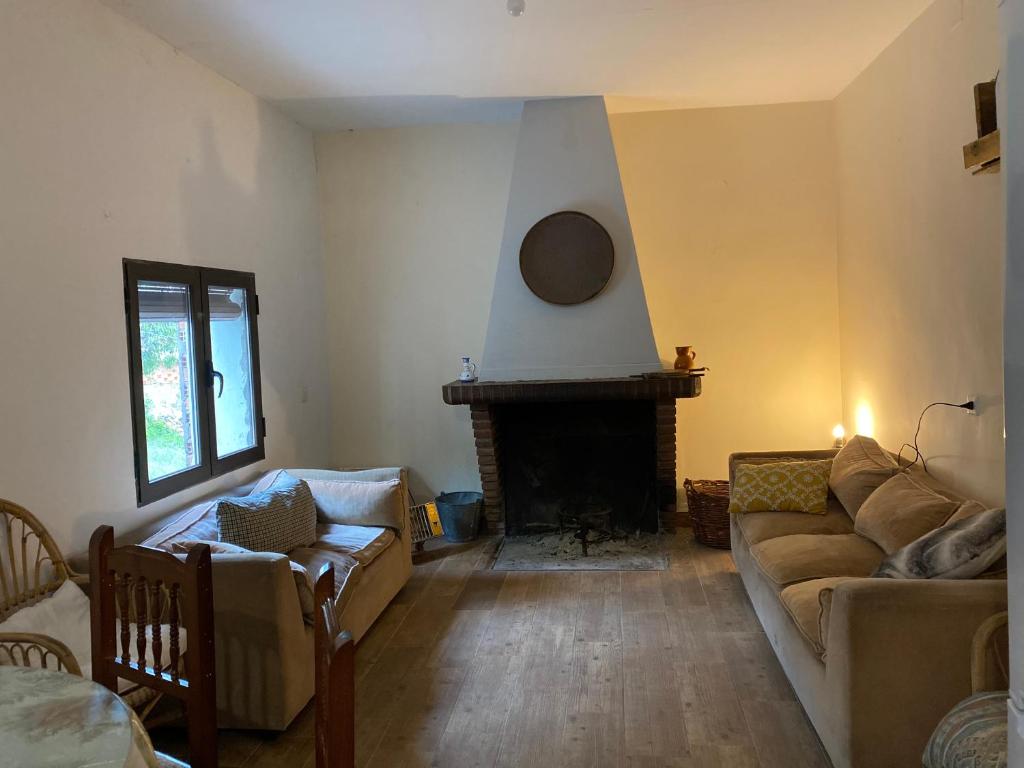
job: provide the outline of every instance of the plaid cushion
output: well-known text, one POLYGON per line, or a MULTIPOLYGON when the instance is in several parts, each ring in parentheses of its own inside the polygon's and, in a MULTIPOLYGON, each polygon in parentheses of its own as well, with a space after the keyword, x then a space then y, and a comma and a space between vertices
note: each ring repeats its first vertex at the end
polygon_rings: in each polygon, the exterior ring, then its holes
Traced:
POLYGON ((282 472, 275 482, 266 491, 240 498, 225 498, 218 501, 216 511, 220 540, 255 552, 276 552, 286 554, 297 547, 311 546, 316 541, 316 510, 312 494, 306 482, 282 472))

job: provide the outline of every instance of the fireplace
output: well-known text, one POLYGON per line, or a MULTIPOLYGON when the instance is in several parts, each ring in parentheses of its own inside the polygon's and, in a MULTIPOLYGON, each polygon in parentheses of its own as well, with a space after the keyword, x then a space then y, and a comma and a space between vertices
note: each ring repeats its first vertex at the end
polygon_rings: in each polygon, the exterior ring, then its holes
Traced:
POLYGON ((621 533, 676 528, 680 523, 676 507, 676 399, 700 396, 700 376, 651 377, 635 376, 604 379, 453 383, 443 386, 443 399, 449 404, 470 406, 488 525, 492 530, 512 535, 574 526, 580 513, 591 516, 607 509, 608 528, 621 533))
POLYGON ((494 419, 501 436, 501 450, 497 464, 503 481, 505 533, 515 535, 578 528, 581 520, 596 520, 594 527, 615 534, 658 531, 655 410, 653 400, 562 403, 514 403, 494 406, 494 419))

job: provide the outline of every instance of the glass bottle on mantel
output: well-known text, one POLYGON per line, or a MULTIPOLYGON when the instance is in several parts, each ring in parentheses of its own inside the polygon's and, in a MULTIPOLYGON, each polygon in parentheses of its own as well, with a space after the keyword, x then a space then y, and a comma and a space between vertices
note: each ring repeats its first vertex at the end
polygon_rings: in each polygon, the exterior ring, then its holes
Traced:
POLYGON ((471 357, 461 357, 462 369, 458 376, 458 380, 463 383, 471 383, 477 380, 477 365, 471 361, 471 357))

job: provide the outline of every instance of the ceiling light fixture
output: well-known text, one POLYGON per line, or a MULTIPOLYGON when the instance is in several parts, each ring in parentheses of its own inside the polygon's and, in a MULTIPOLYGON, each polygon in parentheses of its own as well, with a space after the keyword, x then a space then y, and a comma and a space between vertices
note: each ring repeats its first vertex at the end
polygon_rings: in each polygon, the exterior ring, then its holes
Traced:
POLYGON ((507 0, 506 7, 509 14, 510 15, 517 18, 522 16, 525 11, 525 0, 507 0))

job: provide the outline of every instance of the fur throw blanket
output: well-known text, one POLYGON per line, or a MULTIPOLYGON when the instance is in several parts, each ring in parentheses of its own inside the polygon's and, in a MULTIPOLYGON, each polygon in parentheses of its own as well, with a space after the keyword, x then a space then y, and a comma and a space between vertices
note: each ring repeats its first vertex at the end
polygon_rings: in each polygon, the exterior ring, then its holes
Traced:
POLYGON ((928 533, 885 558, 872 576, 877 577, 911 579, 969 579, 980 575, 1006 554, 1006 509, 991 509, 945 525, 928 533))

